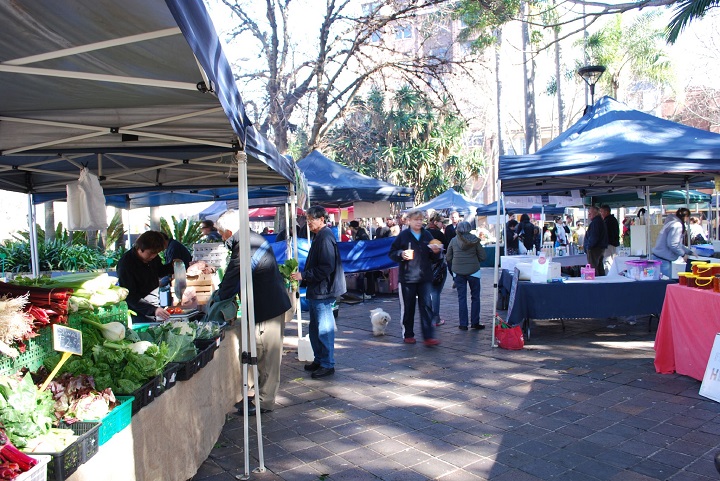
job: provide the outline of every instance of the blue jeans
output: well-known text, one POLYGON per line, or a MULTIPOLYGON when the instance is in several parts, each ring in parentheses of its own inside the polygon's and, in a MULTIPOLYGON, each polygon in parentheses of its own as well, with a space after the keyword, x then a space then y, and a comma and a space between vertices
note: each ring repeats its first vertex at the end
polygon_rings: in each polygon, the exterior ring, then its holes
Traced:
POLYGON ((436 323, 440 321, 440 299, 443 288, 447 277, 438 285, 431 284, 432 290, 431 294, 432 298, 432 322, 436 323))
POLYGON ((471 325, 478 325, 480 322, 480 292, 481 284, 480 279, 471 275, 464 275, 456 274, 455 281, 458 296, 459 308, 459 326, 468 327, 467 292, 467 286, 470 286, 471 299, 470 316, 471 325))
POLYGON ((432 282, 423 282, 421 283, 400 283, 400 291, 399 295, 401 304, 401 312, 403 327, 403 338, 415 338, 414 326, 415 306, 416 298, 420 312, 421 330, 425 340, 435 338, 435 330, 432 321, 432 282))
POLYGON ((661 262, 661 273, 669 278, 672 278, 671 273, 672 275, 672 264, 671 262, 658 257, 654 255, 651 255, 652 259, 656 260, 661 262))
POLYGON ((334 349, 335 325, 332 306, 335 300, 331 299, 307 299, 309 310, 309 337, 314 355, 314 362, 319 364, 325 368, 334 368, 334 349))

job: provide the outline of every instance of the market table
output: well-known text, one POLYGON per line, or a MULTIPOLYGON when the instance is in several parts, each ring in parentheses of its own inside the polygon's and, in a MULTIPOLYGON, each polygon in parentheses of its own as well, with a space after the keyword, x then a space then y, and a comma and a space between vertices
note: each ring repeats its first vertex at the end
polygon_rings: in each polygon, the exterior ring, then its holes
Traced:
POLYGON ((226 335, 211 361, 187 381, 179 382, 133 416, 131 424, 102 445, 96 454, 67 479, 73 481, 186 481, 194 477, 199 467, 208 457, 226 421, 226 414, 234 410, 234 404, 242 398, 241 367, 239 360, 239 325, 226 330, 226 335))
POLYGON ((716 334, 720 331, 720 294, 707 290, 678 285, 668 286, 655 342, 655 368, 658 373, 668 374, 676 372, 699 380, 703 379, 706 367, 716 334))
POLYGON ((510 308, 507 321, 512 325, 522 325, 529 337, 531 319, 579 319, 647 315, 658 315, 662 310, 666 287, 677 281, 671 280, 659 280, 637 281, 620 276, 609 276, 586 281, 578 278, 573 278, 563 282, 540 284, 527 281, 518 281, 513 299, 511 288, 510 308))

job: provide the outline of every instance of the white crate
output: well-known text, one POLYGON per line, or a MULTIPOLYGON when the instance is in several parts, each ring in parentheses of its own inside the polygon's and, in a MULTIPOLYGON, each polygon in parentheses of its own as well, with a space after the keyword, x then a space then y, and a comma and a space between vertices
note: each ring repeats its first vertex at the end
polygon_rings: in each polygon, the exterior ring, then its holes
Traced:
POLYGON ((29 456, 38 460, 38 464, 29 470, 17 476, 14 481, 47 481, 47 465, 53 457, 49 455, 40 455, 30 454, 29 456))

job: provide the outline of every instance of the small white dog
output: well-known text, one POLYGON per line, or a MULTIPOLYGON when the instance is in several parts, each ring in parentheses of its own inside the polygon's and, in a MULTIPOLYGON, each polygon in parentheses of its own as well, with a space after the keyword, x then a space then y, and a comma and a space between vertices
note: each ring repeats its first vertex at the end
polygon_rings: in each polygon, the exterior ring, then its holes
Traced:
POLYGON ((381 308, 377 308, 370 311, 370 318, 372 326, 374 336, 381 336, 385 335, 386 330, 387 326, 391 319, 391 316, 381 308))

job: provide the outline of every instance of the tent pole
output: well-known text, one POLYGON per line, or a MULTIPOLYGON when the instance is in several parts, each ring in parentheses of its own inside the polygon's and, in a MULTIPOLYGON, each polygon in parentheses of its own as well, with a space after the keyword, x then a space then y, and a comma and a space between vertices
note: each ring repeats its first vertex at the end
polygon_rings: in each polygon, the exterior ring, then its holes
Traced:
MULTIPOLYGON (((297 322, 298 338, 298 342, 303 336, 301 314, 299 285, 298 289, 295 293, 295 311, 297 322)), ((288 257, 289 259, 291 254, 293 259, 299 260, 298 249, 298 245, 299 241, 296 236, 292 238, 292 242, 288 247, 288 257)), ((291 196, 290 201, 291 211, 295 213, 297 212, 297 197, 294 184, 290 184, 290 188, 291 196)), ((286 206, 286 219, 288 218, 287 211, 287 203, 286 206)))
POLYGON ((29 239, 31 255, 31 272, 33 278, 39 278, 39 253, 37 236, 36 215, 35 207, 33 201, 33 197, 30 192, 28 195, 28 215, 29 235, 29 239))
POLYGON ((491 347, 497 347, 495 336, 495 331, 496 321, 498 317, 497 307, 498 295, 499 270, 500 258, 500 248, 506 244, 505 233, 505 229, 501 226, 505 223, 501 222, 500 215, 501 205, 503 202, 500 179, 496 180, 496 191, 498 194, 498 198, 496 208, 496 236, 495 257, 493 269, 493 311, 494 313, 492 321, 491 340, 491 347))
MULTIPOLYGON (((238 164, 238 193, 239 239, 240 286, 242 315, 241 322, 241 352, 244 432, 244 459, 245 479, 249 478, 249 421, 248 408, 249 404, 248 391, 248 383, 249 365, 252 365, 252 372, 255 383, 255 389, 259 394, 258 378, 254 307, 250 241, 250 229, 248 212, 249 208, 247 174, 247 155, 243 150, 234 155, 238 164)), ((258 460, 259 466, 253 471, 258 472, 265 472, 261 415, 261 407, 258 403, 256 414, 256 428, 258 447, 258 460)))
MULTIPOLYGON (((650 246, 650 227, 651 223, 647 221, 645 230, 646 242, 646 257, 649 258, 651 254, 652 250, 652 246, 650 246)), ((646 214, 649 220, 651 218, 650 213, 650 189, 649 185, 644 187, 645 193, 646 214)))

